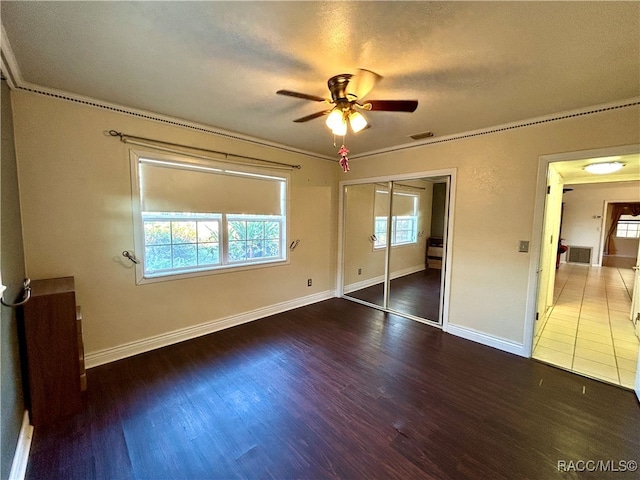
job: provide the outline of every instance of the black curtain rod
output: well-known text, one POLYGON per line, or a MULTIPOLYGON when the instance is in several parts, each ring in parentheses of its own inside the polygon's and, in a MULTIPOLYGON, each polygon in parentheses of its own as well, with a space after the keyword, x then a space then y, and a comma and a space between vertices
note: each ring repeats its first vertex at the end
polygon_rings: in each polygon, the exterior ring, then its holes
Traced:
MULTIPOLYGON (((293 169, 301 169, 301 165, 297 165, 262 159, 253 157, 235 154, 231 154, 224 152, 208 149, 170 142, 122 133, 115 130, 109 130, 108 134, 113 137, 119 137, 122 142, 126 142, 126 139, 137 140, 156 143, 162 145, 191 149, 218 155, 223 155, 227 161, 229 157, 260 162, 269 165, 283 167, 287 167, 293 169)), ((177 151, 174 153, 183 153, 181 152, 177 151)))
MULTIPOLYGON (((426 190, 426 188, 425 187, 421 187, 405 184, 398 183, 397 181, 391 181, 398 186, 406 188, 411 188, 421 190, 426 190)), ((379 182, 375 184, 381 186, 388 186, 388 181, 387 183, 381 182, 379 182)))

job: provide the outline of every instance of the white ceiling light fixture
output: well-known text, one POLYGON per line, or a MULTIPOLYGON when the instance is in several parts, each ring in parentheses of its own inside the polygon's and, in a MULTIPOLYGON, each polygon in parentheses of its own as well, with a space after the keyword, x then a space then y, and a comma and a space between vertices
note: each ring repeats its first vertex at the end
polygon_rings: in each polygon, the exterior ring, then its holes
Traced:
POLYGON ((344 116, 342 111, 338 109, 333 109, 326 119, 326 124, 329 129, 331 129, 334 135, 341 136, 345 135, 347 131, 347 125, 345 121, 344 116))
POLYGON ((363 115, 356 111, 352 111, 349 115, 349 123, 353 132, 357 133, 366 127, 367 127, 368 123, 363 115))
POLYGON ((341 110, 340 108, 336 107, 331 111, 326 120, 326 124, 335 136, 344 136, 347 132, 347 125, 349 125, 354 133, 357 133, 367 127, 368 123, 364 116, 358 112, 350 109, 341 110))
POLYGON ((608 174, 613 173, 623 168, 625 164, 615 161, 611 161, 607 162, 603 162, 590 164, 584 167, 584 170, 590 173, 595 174, 608 174))

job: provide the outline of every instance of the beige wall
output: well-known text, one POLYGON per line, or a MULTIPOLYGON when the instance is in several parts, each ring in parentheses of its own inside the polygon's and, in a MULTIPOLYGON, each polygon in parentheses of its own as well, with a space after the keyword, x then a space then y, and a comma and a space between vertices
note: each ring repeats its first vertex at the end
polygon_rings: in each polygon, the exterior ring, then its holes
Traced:
POLYGON ((351 159, 351 172, 343 174, 335 163, 219 137, 39 95, 13 91, 15 125, 27 271, 32 279, 74 274, 80 302, 84 308, 86 348, 90 352, 186 328, 255 309, 334 289, 337 237, 337 181, 457 168, 452 235, 449 323, 517 343, 523 343, 531 254, 518 252, 518 242, 541 235, 540 225, 534 229, 533 220, 539 156, 544 155, 638 143, 640 109, 630 107, 358 159, 351 159), (128 147, 102 133, 109 129, 182 143, 303 165, 303 169, 292 173, 291 208, 291 239, 300 238, 300 245, 292 252, 290 265, 136 286, 133 269, 121 256, 122 249, 133 249, 128 147), (312 277, 314 287, 306 287, 306 279, 312 277))
MULTIPOLYGON (((1 80, 1 123, 0 188, 0 231, 0 268, 2 275, 2 282, 7 288, 4 292, 0 292, 5 300, 12 302, 22 298, 22 287, 25 276, 18 185, 10 93, 6 81, 1 80)), ((20 353, 20 343, 18 335, 18 309, 0 306, 0 402, 2 414, 2 425, 0 429, 0 479, 9 478, 17 447, 23 447, 18 442, 25 409, 20 353)))
POLYGON ((337 218, 337 174, 341 171, 336 163, 164 124, 119 113, 26 92, 13 91, 13 102, 27 275, 34 279, 72 275, 76 278, 77 300, 83 307, 85 348, 90 353, 311 295, 335 290, 337 218), (111 129, 168 141, 302 165, 302 169, 291 172, 290 240, 300 239, 300 244, 290 254, 290 264, 258 269, 141 285, 135 285, 135 273, 130 262, 121 256, 123 250, 134 250, 132 224, 129 146, 103 133, 111 129), (307 278, 313 278, 313 287, 307 287, 307 278))
POLYGON ((631 257, 636 258, 638 254, 639 239, 619 238, 614 237, 612 240, 613 250, 615 255, 622 256, 631 257))
POLYGON ((636 106, 613 110, 479 136, 351 160, 351 170, 344 179, 370 178, 451 168, 457 169, 452 236, 449 324, 455 325, 517 343, 523 343, 527 298, 529 283, 530 253, 518 253, 519 240, 530 240, 541 234, 541 225, 534 230, 533 221, 539 156, 638 143, 640 128, 640 112, 636 106))

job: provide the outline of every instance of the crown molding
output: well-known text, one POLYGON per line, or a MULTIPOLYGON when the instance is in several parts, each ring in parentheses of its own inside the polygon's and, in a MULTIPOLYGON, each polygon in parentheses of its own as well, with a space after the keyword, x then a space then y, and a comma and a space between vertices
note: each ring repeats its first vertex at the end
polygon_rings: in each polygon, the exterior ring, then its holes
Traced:
POLYGON ((0 21, 1 31, 1 41, 0 45, 2 65, 2 71, 6 78, 10 88, 14 90, 20 90, 95 107, 158 122, 163 124, 175 126, 210 134, 221 137, 230 138, 254 145, 271 148, 277 150, 335 162, 334 158, 271 141, 218 128, 208 125, 150 111, 134 108, 60 90, 42 86, 25 81, 22 76, 4 28, 0 21))
POLYGON ((259 138, 221 129, 207 125, 145 110, 125 106, 59 90, 23 82, 24 83, 16 85, 15 90, 19 90, 81 104, 128 115, 168 125, 185 128, 191 130, 214 135, 220 137, 230 138, 256 146, 266 147, 280 151, 297 154, 324 160, 335 161, 332 157, 327 156, 259 138))
POLYGON ((15 89, 18 83, 22 82, 22 79, 18 65, 14 55, 3 24, 0 21, 0 27, 1 31, 0 36, 0 65, 3 75, 11 89, 15 89))
POLYGON ((403 144, 388 148, 363 153, 355 155, 349 155, 351 160, 366 158, 381 154, 390 153, 441 143, 506 131, 546 123, 618 109, 636 106, 640 106, 640 97, 633 97, 628 99, 571 110, 550 114, 543 116, 493 126, 475 130, 457 133, 439 137, 433 137, 423 141, 403 144))

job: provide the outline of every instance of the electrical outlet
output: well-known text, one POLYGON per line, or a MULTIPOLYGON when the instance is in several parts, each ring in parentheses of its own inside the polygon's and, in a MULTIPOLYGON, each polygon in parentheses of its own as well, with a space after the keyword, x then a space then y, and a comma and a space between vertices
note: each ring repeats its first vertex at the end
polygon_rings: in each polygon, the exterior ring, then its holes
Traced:
POLYGON ((358 268, 358 275, 361 275, 362 273, 362 269, 360 268, 358 268))
POLYGON ((312 280, 310 277, 307 281, 307 286, 310 287, 312 286, 312 280))

